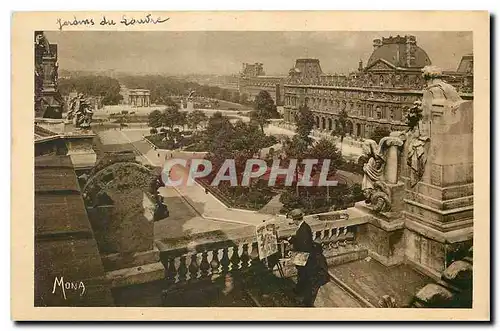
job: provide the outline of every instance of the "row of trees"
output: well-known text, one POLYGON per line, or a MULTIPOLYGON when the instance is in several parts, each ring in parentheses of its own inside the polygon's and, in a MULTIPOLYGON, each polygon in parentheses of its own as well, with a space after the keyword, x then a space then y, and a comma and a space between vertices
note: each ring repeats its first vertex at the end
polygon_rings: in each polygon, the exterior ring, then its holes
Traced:
POLYGON ((194 82, 167 76, 157 75, 145 75, 141 76, 124 76, 120 77, 120 81, 130 89, 139 88, 151 90, 151 102, 157 104, 164 104, 169 97, 173 95, 187 95, 190 91, 195 91, 195 95, 208 98, 217 99, 248 105, 248 95, 222 88, 216 86, 202 85, 194 82))
POLYGON ((105 76, 76 76, 78 77, 63 78, 59 78, 58 83, 58 88, 61 95, 68 95, 74 91, 81 93, 87 96, 102 97, 102 104, 107 105, 117 105, 124 97, 120 94, 120 85, 119 81, 113 78, 105 76))
MULTIPOLYGON (((222 165, 227 160, 231 159, 235 161, 236 173, 240 181, 245 168, 247 159, 258 157, 261 150, 278 142, 275 137, 265 135, 256 122, 252 121, 247 123, 240 121, 233 124, 228 118, 218 112, 209 118, 205 129, 202 133, 198 140, 204 150, 208 151, 206 158, 212 162, 212 173, 202 180, 207 185, 211 182, 222 165)), ((225 200, 235 206, 256 209, 263 207, 275 194, 269 186, 263 185, 262 181, 257 180, 250 183, 250 186, 240 187, 242 186, 232 187, 226 182, 222 182, 215 188, 206 186, 215 194, 224 196, 225 200)))
MULTIPOLYGON (((314 126, 314 117, 312 112, 306 105, 302 105, 299 109, 295 118, 297 134, 285 142, 284 148, 285 160, 297 159, 297 164, 295 173, 297 177, 292 188, 285 188, 279 200, 283 203, 283 212, 287 212, 296 208, 301 208, 307 213, 323 212, 328 210, 333 207, 338 209, 345 208, 351 204, 362 199, 361 189, 356 185, 349 187, 344 184, 340 184, 334 187, 325 187, 317 186, 307 187, 298 185, 299 179, 299 174, 304 173, 305 165, 301 162, 306 159, 317 159, 318 163, 313 168, 311 174, 312 179, 318 176, 326 160, 329 160, 328 173, 327 177, 331 180, 335 176, 337 169, 341 168, 345 161, 342 156, 341 150, 337 149, 335 142, 328 139, 322 139, 316 143, 310 136, 311 132, 314 126)), ((336 131, 332 134, 339 136, 343 140, 347 133, 347 114, 344 112, 339 120, 339 124, 336 131)))
POLYGON ((179 111, 179 109, 177 105, 171 106, 162 111, 159 110, 155 110, 150 113, 148 117, 148 123, 149 127, 157 129, 161 127, 167 127, 173 130, 175 126, 179 126, 183 128, 186 126, 191 129, 197 130, 201 126, 205 124, 207 120, 205 113, 200 110, 195 110, 188 113, 179 111))

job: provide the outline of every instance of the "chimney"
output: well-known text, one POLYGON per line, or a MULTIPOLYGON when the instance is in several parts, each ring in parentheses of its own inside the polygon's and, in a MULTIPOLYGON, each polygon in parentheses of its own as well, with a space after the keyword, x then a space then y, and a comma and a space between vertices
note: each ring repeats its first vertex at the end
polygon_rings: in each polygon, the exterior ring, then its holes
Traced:
POLYGON ((363 69, 363 62, 361 59, 358 64, 358 71, 362 71, 363 69))
POLYGON ((373 44, 374 50, 375 50, 382 46, 382 40, 380 39, 375 39, 373 40, 373 44))
POLYGON ((415 58, 416 40, 415 36, 410 35, 406 35, 408 36, 405 36, 406 42, 406 66, 409 67, 413 67, 415 64, 415 58))

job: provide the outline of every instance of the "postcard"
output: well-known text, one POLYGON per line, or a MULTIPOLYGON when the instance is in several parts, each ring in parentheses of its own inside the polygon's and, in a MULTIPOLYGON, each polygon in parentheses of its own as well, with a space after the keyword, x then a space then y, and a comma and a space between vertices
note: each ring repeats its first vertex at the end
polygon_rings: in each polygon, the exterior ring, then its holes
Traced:
POLYGON ((242 320, 319 320, 323 321, 398 320, 490 320, 489 133, 489 14, 485 12, 431 12, 238 11, 227 12, 14 12, 12 22, 12 320, 242 320), (305 265, 306 253, 289 260, 291 251, 315 252, 305 265))

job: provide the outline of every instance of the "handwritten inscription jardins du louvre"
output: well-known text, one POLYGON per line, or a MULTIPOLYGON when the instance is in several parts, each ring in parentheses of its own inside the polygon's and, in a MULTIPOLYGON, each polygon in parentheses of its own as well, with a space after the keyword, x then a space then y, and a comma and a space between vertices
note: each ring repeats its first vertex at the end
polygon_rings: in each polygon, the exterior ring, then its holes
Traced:
POLYGON ((140 17, 136 17, 124 15, 123 14, 119 20, 108 18, 104 15, 98 18, 91 17, 79 18, 75 16, 71 19, 66 19, 58 18, 57 21, 58 29, 62 31, 64 27, 77 26, 89 27, 92 26, 114 26, 118 25, 129 26, 159 24, 167 22, 171 18, 167 17, 156 16, 155 18, 152 14, 147 14, 140 17))

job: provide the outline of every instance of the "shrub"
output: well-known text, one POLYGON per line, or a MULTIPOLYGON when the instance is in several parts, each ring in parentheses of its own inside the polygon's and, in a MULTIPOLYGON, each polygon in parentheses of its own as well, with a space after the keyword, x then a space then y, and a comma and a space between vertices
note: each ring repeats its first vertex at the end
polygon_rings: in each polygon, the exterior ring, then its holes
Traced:
POLYGON ((151 128, 150 130, 150 134, 152 134, 153 135, 158 133, 158 130, 155 128, 151 128))

